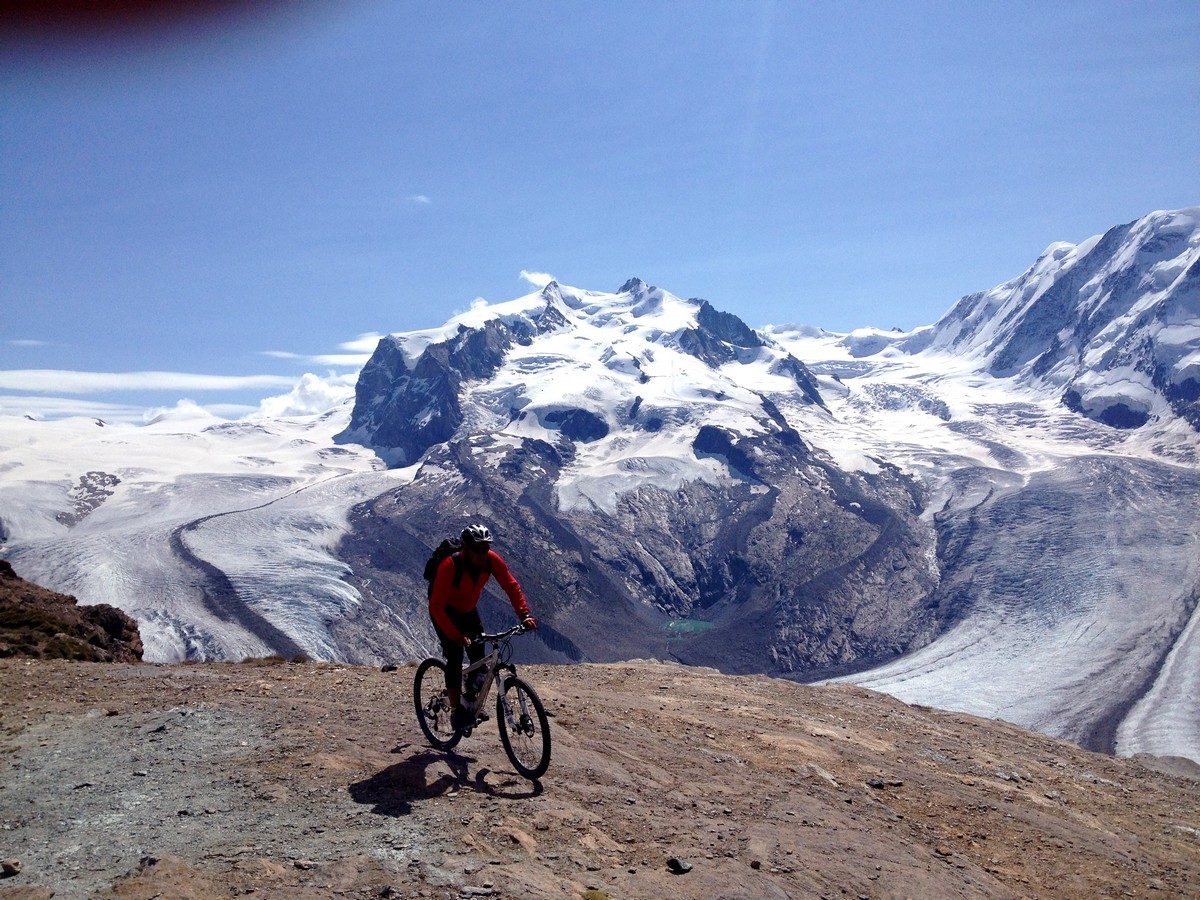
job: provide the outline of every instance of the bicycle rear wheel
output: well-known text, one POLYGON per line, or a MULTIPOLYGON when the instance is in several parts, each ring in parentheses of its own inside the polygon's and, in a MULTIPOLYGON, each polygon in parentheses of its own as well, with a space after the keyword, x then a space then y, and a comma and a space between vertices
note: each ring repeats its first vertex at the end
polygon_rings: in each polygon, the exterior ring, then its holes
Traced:
POLYGON ((446 668, 444 661, 434 658, 425 659, 418 667, 414 679, 413 692, 415 711, 420 728, 431 745, 440 750, 451 750, 461 739, 462 733, 451 725, 451 709, 448 699, 445 680, 446 668))
POLYGON ((497 697, 496 714, 501 741, 507 755, 519 774, 530 780, 538 780, 546 771, 550 762, 551 744, 548 719, 540 698, 530 686, 518 677, 510 675, 503 680, 502 688, 497 697))

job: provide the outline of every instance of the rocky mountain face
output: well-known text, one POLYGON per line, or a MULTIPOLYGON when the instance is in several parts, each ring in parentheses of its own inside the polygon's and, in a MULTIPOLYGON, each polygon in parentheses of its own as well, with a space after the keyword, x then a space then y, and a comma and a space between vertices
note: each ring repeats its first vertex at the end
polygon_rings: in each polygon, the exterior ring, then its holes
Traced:
POLYGON ((935 325, 931 334, 918 335, 912 348, 976 358, 988 374, 1056 391, 1068 408, 1116 428, 1136 428, 1151 420, 1177 415, 1200 431, 1200 206, 1171 212, 1156 212, 1078 244, 1053 243, 1025 273, 988 291, 966 296, 935 325))
POLYGON ((536 334, 564 323, 561 316, 549 302, 546 307, 527 317, 488 320, 476 329, 460 325, 456 334, 425 348, 411 366, 405 355, 403 343, 396 336, 385 336, 362 371, 356 386, 356 401, 349 427, 340 437, 344 441, 361 442, 390 451, 389 457, 397 466, 416 462, 428 448, 453 438, 464 418, 459 395, 464 382, 490 378, 514 344, 528 346, 536 334))
MULTIPOLYGON (((541 659, 612 660, 637 656, 671 657, 737 672, 832 673, 898 654, 937 632, 937 611, 924 603, 938 578, 928 559, 934 533, 917 518, 922 501, 914 484, 891 467, 874 474, 846 473, 809 445, 781 411, 780 402, 824 408, 816 379, 794 355, 705 301, 685 301, 633 279, 612 295, 550 286, 540 293, 448 326, 449 334, 384 339, 362 374, 348 438, 371 443, 401 465, 420 461, 412 482, 359 508, 339 550, 369 608, 409 603, 399 617, 426 631, 417 563, 440 537, 479 518, 500 535, 498 548, 518 574, 543 622, 541 659)), ((492 599, 484 614, 488 621, 505 622, 504 601, 492 599)))

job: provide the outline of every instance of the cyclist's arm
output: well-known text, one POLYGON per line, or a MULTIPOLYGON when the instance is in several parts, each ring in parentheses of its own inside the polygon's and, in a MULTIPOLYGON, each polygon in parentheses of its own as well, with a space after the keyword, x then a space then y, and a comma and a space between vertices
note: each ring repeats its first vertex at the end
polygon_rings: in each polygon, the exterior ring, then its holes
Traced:
POLYGON ((455 564, 452 557, 448 557, 440 563, 434 582, 429 604, 430 615, 433 621, 442 632, 458 643, 463 643, 464 634, 452 623, 447 611, 454 575, 455 564))
POLYGON ((518 617, 523 620, 531 615, 529 605, 520 585, 501 556, 493 550, 489 552, 490 571, 507 595, 518 617))

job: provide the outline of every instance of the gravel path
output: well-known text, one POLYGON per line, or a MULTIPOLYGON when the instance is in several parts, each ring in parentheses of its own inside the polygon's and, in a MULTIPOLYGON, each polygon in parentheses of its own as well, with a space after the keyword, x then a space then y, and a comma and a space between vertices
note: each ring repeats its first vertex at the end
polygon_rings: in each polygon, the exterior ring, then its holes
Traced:
POLYGON ((490 722, 447 755, 424 746, 410 712, 411 666, 393 672, 326 664, 110 665, 2 660, 0 675, 0 858, 18 861, 21 871, 0 881, 0 897, 111 896, 461 897, 709 898, 830 897, 1189 896, 1200 880, 1200 783, 986 720, 925 710, 850 686, 819 688, 658 663, 523 667, 553 712, 554 762, 542 783, 532 785, 512 773, 490 722), (692 868, 673 875, 671 858, 692 868))

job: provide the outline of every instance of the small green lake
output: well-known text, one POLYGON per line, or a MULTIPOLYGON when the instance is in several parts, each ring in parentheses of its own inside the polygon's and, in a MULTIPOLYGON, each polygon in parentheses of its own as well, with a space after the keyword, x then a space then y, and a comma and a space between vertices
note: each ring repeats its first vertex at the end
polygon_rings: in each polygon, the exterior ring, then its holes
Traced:
POLYGON ((675 633, 680 633, 687 634, 704 632, 714 627, 714 623, 709 621, 690 619, 671 619, 665 623, 666 630, 675 633))

